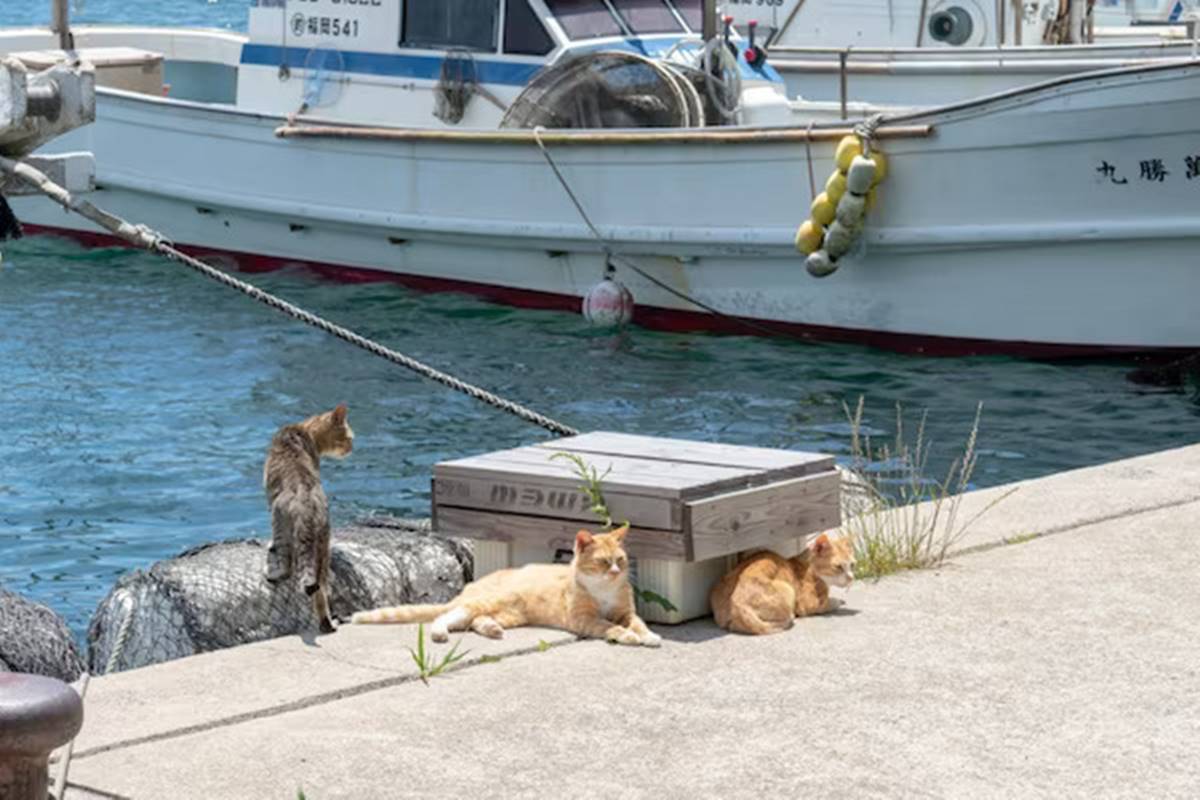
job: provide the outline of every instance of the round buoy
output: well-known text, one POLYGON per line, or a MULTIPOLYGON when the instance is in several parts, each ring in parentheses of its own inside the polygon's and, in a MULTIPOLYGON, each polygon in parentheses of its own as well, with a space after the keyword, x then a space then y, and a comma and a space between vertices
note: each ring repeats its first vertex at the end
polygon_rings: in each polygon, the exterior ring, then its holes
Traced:
POLYGON ((812 276, 820 278, 828 276, 837 270, 837 265, 825 250, 819 250, 807 256, 806 263, 806 269, 812 276))
POLYGON ((823 240, 824 232, 821 226, 817 224, 812 220, 806 220, 799 228, 795 238, 795 245, 798 251, 807 256, 820 248, 823 240))
POLYGON ((631 292, 621 283, 607 276, 587 292, 582 302, 582 313, 591 324, 598 327, 618 327, 629 323, 632 319, 634 307, 634 299, 631 292))

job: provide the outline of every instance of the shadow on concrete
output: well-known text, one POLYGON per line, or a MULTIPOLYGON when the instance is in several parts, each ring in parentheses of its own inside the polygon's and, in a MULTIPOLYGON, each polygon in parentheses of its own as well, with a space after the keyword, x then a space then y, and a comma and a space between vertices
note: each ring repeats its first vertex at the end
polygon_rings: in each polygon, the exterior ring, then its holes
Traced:
POLYGON ((678 625, 651 625, 652 630, 661 635, 664 640, 679 643, 700 643, 724 636, 732 635, 715 625, 710 617, 678 625))

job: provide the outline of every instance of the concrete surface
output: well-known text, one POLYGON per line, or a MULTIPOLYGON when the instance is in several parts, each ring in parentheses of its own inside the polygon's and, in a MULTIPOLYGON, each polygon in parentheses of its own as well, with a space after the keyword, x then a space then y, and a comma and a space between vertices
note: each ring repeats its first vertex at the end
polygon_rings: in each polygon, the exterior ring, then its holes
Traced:
MULTIPOLYGON (((620 648, 545 631, 512 631, 502 644, 467 636, 472 655, 511 653, 499 662, 477 663, 421 684, 405 648, 415 640, 414 627, 348 628, 312 647, 298 640, 279 640, 97 679, 88 692, 85 723, 71 769, 72 782, 91 791, 67 797, 220 798, 323 798, 468 797, 1200 797, 1200 567, 1200 446, 1029 482, 979 521, 964 544, 974 548, 1032 534, 1040 538, 962 555, 941 570, 910 573, 851 587, 843 613, 801 621, 786 634, 759 638, 725 635, 707 622, 656 628, 668 638, 661 649, 620 648)), ((991 499, 982 491, 964 500, 964 512, 991 499)))

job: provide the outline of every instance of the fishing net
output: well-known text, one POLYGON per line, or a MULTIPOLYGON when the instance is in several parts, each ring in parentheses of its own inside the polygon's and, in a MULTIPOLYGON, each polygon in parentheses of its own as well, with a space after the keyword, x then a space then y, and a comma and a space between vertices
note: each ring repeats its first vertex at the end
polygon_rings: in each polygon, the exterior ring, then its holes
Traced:
POLYGON ((66 622, 50 609, 0 587, 0 672, 11 671, 51 677, 68 682, 74 682, 84 670, 84 665, 66 622))
POLYGON ((537 73, 507 111, 500 126, 510 128, 530 128, 534 127, 584 129, 666 127, 676 128, 699 127, 705 124, 705 108, 693 80, 676 66, 627 52, 601 52, 582 56, 549 66, 537 73))
MULTIPOLYGON (((116 650, 112 672, 131 669, 199 653, 277 637, 316 631, 311 602, 294 578, 273 586, 265 580, 267 540, 231 540, 202 546, 123 577, 98 607, 89 627, 89 664, 94 675, 106 672, 116 650)), ((442 603, 456 595, 474 574, 471 550, 461 541, 434 537, 427 522, 375 517, 334 532, 331 550, 331 605, 334 618, 347 620, 354 611, 407 603, 442 603)))

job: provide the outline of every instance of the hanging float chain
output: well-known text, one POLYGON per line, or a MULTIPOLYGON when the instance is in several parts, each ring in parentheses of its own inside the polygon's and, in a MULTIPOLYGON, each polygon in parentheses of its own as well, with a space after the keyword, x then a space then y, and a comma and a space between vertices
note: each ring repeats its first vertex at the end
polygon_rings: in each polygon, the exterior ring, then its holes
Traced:
POLYGON ((20 178, 63 207, 88 219, 130 244, 154 252, 188 267, 213 280, 235 289, 266 305, 333 336, 459 392, 558 434, 569 436, 579 434, 578 430, 431 367, 272 295, 178 250, 159 233, 143 225, 134 225, 95 206, 88 201, 74 196, 39 171, 23 163, 0 157, 0 171, 20 178))
POLYGON ((615 252, 594 224, 550 153, 541 137, 544 128, 539 126, 532 129, 535 141, 541 153, 563 189, 606 257, 606 265, 611 270, 614 264, 620 264, 666 292, 708 313, 742 327, 764 335, 790 337, 804 339, 789 332, 753 322, 721 311, 674 288, 640 268, 634 261, 615 252))

